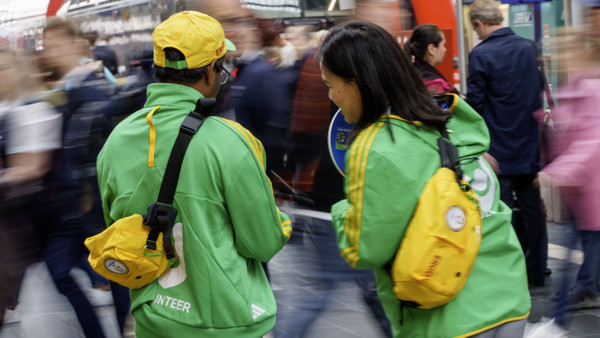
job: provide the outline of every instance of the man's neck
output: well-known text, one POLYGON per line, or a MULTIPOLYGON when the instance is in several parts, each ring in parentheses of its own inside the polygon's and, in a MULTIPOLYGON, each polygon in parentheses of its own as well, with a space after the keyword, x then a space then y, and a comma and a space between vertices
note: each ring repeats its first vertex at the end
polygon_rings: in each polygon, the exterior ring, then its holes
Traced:
POLYGON ((484 26, 485 32, 484 30, 485 36, 483 39, 487 38, 487 37, 497 30, 502 28, 505 26, 499 25, 493 25, 489 26, 484 26))
POLYGON ((191 88, 197 91, 204 97, 206 97, 207 96, 203 93, 207 93, 207 87, 203 84, 201 83, 202 79, 196 82, 190 82, 178 81, 170 80, 164 83, 176 84, 186 86, 191 88))

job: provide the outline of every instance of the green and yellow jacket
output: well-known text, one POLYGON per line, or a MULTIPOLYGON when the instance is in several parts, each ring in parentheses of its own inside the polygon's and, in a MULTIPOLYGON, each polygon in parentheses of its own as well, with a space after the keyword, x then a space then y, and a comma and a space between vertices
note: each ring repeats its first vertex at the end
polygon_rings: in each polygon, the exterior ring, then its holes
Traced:
MULTIPOLYGON (((184 158, 174 201, 178 213, 173 232, 174 242, 179 264, 146 287, 131 291, 132 313, 136 320, 136 337, 260 337, 271 330, 275 322, 276 305, 274 297, 260 262, 267 262, 281 249, 290 236, 292 228, 288 216, 278 210, 273 195, 271 183, 265 173, 265 157, 262 145, 252 134, 235 122, 216 117, 209 117, 191 141, 184 158)), ((98 157, 97 168, 106 224, 110 225, 117 219, 137 213, 145 214, 149 204, 156 201, 170 153, 181 124, 186 115, 195 108, 196 101, 203 96, 194 89, 183 85, 159 83, 149 85, 147 101, 144 108, 125 119, 114 129, 98 157)))
POLYGON ((482 242, 474 268, 463 290, 449 304, 432 309, 402 308, 393 291, 388 265, 394 258, 417 203, 420 193, 428 180, 440 166, 437 140, 440 134, 434 127, 412 125, 393 115, 382 118, 359 133, 346 154, 345 199, 332 206, 333 223, 336 228, 341 255, 355 268, 375 269, 378 293, 392 325, 395 337, 457 337, 469 336, 504 323, 527 318, 531 304, 528 289, 524 257, 518 240, 511 224, 511 211, 499 198, 500 188, 496 177, 482 156, 489 147, 489 134, 483 119, 458 96, 454 96, 453 116, 447 124, 452 142, 458 147, 466 177, 479 197, 482 214, 482 242))

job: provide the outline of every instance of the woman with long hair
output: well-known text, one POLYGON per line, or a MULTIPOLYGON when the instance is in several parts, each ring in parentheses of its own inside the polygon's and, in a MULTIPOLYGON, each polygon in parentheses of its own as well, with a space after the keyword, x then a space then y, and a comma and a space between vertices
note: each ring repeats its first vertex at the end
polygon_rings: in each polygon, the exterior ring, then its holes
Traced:
POLYGON ((458 96, 453 94, 445 94, 446 109, 442 109, 430 94, 407 56, 393 37, 379 26, 365 22, 352 22, 331 30, 322 45, 320 67, 332 101, 341 109, 346 121, 355 124, 353 139, 345 159, 345 199, 333 205, 332 216, 341 255, 355 268, 375 269, 378 292, 396 337, 447 337, 476 335, 484 331, 495 330, 496 337, 515 337, 522 335, 531 304, 527 284, 524 256, 511 224, 511 211, 499 199, 499 187, 496 177, 482 156, 489 148, 489 134, 483 119, 458 96), (399 247, 425 184, 440 167, 440 156, 437 141, 443 127, 450 132, 450 140, 457 147, 465 177, 477 195, 482 216, 482 239, 477 259, 465 286, 455 298, 445 305, 428 309, 405 306, 395 295, 389 269, 399 247))
POLYGON ((438 26, 431 24, 424 24, 418 26, 414 29, 410 39, 404 46, 404 51, 412 57, 414 66, 418 69, 421 74, 426 87, 435 94, 439 94, 448 92, 458 94, 458 92, 440 72, 435 67, 443 62, 446 51, 445 45, 446 41, 443 33, 438 26))

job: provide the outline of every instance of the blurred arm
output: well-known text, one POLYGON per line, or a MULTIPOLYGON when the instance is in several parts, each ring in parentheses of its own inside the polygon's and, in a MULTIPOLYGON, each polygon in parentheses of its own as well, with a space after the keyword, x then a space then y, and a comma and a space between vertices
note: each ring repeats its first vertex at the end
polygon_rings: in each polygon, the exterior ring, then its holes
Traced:
POLYGON ((2 176, 2 178, 6 180, 13 186, 18 185, 43 178, 44 175, 49 172, 51 167, 53 151, 43 151, 45 152, 25 153, 21 153, 11 154, 7 156, 8 168, 2 176))

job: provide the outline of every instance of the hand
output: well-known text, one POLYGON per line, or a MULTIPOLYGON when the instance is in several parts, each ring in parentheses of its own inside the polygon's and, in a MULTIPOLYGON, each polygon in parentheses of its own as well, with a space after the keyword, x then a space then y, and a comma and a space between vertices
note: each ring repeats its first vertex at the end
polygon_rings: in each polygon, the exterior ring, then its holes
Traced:
POLYGON ((539 172, 536 177, 532 183, 536 187, 540 188, 540 185, 544 186, 565 187, 572 187, 576 186, 570 181, 559 177, 554 177, 547 174, 543 172, 539 172))
POLYGON ((540 180, 539 175, 542 173, 538 173, 538 175, 536 176, 532 182, 533 189, 534 188, 539 189, 541 185, 540 182, 540 180))
POLYGON ((487 152, 483 154, 484 159, 486 160, 496 175, 500 174, 500 168, 498 163, 496 159, 488 153, 487 152))

